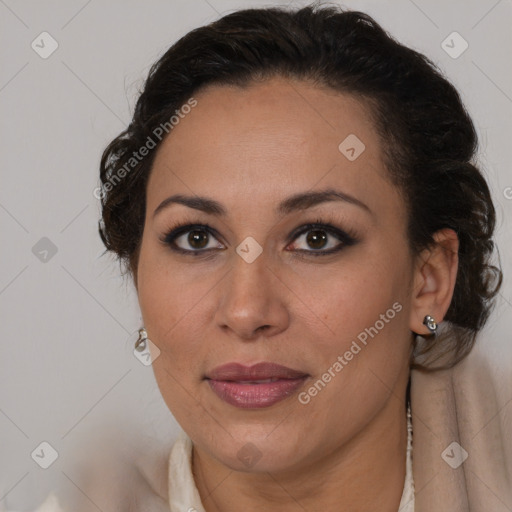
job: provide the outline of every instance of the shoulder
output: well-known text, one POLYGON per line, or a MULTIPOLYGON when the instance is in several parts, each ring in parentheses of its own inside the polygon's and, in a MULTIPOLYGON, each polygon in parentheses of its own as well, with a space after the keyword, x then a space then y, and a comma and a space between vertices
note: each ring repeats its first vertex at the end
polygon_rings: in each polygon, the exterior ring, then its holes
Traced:
POLYGON ((477 508, 477 504, 486 503, 486 510, 496 510, 498 496, 502 503, 512 503, 512 490, 509 479, 509 469, 512 464, 512 443, 509 434, 512 427, 512 418, 508 407, 512 385, 512 375, 508 366, 487 356, 488 344, 483 343, 476 347, 462 362, 450 369, 429 373, 413 370, 411 374, 411 399, 414 449, 413 462, 414 479, 419 488, 426 490, 417 496, 419 509, 444 509, 448 503, 455 510, 465 509, 465 503, 477 508))
MULTIPOLYGON (((106 442, 99 442, 94 451, 94 457, 84 448, 77 456, 78 463, 73 467, 74 480, 79 490, 73 489, 66 496, 51 492, 46 499, 34 512, 89 512, 91 508, 112 512, 138 512, 142 510, 151 510, 151 512, 169 512, 169 459, 175 440, 163 443, 142 437, 139 441, 113 447, 106 442)), ((9 510, 5 512, 19 512, 9 510)))

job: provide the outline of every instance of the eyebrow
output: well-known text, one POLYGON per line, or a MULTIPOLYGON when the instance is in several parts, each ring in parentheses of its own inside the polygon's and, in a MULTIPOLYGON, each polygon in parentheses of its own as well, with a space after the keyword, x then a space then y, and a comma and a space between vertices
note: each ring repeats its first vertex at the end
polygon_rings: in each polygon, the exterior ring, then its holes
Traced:
MULTIPOLYGON (((359 207, 372 215, 374 214, 367 205, 358 199, 348 194, 338 190, 332 189, 325 189, 327 190, 313 191, 295 194, 287 198, 280 203, 275 210, 278 215, 285 215, 294 212, 304 210, 326 202, 335 201, 342 201, 359 207)), ((195 209, 214 216, 223 217, 227 216, 227 211, 222 204, 210 198, 198 196, 187 196, 180 194, 175 194, 165 199, 158 205, 153 214, 153 218, 161 211, 172 204, 181 204, 190 208, 195 209)))

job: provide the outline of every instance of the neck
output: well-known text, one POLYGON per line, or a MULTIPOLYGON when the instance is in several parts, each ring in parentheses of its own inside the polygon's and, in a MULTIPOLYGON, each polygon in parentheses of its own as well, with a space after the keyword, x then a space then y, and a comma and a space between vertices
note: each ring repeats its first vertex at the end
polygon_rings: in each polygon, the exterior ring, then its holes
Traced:
POLYGON ((295 471, 270 473, 251 473, 234 471, 193 447, 193 472, 203 505, 207 512, 233 512, 241 510, 258 510, 288 512, 300 510, 319 510, 370 511, 394 512, 398 510, 403 490, 406 469, 407 423, 405 404, 392 395, 386 405, 372 420, 368 425, 348 442, 321 460, 295 471))

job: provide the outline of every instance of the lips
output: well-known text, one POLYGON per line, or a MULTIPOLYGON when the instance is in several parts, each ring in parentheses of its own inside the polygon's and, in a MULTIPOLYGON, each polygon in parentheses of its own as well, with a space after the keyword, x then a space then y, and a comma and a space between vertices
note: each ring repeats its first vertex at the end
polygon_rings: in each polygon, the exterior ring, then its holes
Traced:
POLYGON ((249 367, 236 363, 230 363, 217 367, 208 374, 205 377, 212 380, 246 382, 255 381, 286 379, 295 379, 303 377, 307 375, 306 373, 277 364, 264 362, 249 367))
POLYGON ((268 407, 294 394, 303 384, 309 375, 304 372, 273 363, 264 362, 249 367, 236 363, 230 363, 216 368, 207 374, 205 378, 213 392, 225 402, 239 408, 259 408, 268 407))

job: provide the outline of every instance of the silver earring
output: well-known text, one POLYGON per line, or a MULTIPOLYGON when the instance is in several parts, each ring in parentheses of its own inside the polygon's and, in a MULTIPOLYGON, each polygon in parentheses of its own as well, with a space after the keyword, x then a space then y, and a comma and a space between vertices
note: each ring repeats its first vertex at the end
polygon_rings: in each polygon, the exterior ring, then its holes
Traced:
POLYGON ((135 344, 135 349, 140 352, 143 352, 146 348, 147 333, 144 327, 143 327, 139 329, 139 336, 135 344))
POLYGON ((431 334, 436 335, 437 331, 438 325, 434 318, 430 315, 427 315, 424 317, 423 324, 430 330, 431 334))

